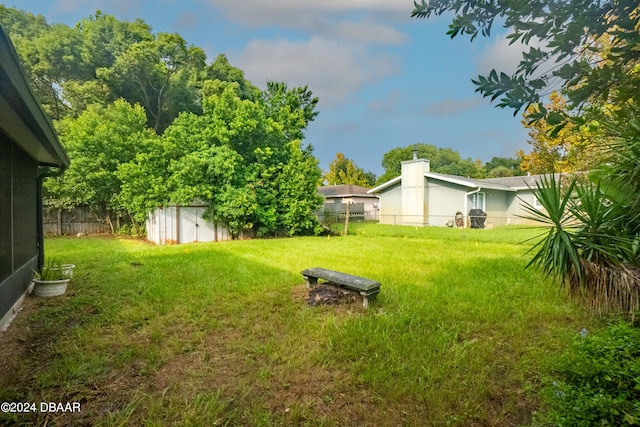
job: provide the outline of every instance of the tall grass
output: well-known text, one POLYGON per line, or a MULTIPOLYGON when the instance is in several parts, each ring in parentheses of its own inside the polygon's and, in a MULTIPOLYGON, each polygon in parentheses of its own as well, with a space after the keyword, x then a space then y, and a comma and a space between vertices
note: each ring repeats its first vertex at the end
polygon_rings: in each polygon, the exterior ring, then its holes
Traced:
POLYGON ((198 425, 519 425, 528 423, 538 401, 537 394, 546 361, 565 346, 581 328, 598 329, 582 309, 572 304, 541 274, 523 269, 529 260, 521 243, 536 234, 536 230, 508 228, 483 230, 398 227, 352 223, 349 236, 220 242, 161 247, 134 240, 88 238, 47 240, 47 253, 77 266, 67 295, 59 299, 28 301, 36 309, 29 317, 19 317, 0 342, 22 353, 6 355, 8 370, 0 376, 0 400, 81 401, 82 414, 13 414, 12 421, 89 423, 99 425, 164 425, 172 423, 198 425), (383 284, 378 300, 367 310, 357 305, 314 307, 305 305, 302 269, 318 266, 376 279, 383 284))

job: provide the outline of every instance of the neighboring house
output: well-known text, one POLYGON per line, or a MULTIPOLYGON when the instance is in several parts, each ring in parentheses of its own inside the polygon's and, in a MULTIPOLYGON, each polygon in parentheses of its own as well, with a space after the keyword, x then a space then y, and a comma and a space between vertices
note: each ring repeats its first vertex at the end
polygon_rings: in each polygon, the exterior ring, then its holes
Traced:
POLYGON ((318 187, 318 192, 325 198, 323 210, 319 215, 320 219, 327 213, 345 214, 346 210, 346 202, 351 203, 350 212, 356 212, 366 220, 377 220, 379 212, 379 199, 377 195, 370 194, 368 189, 364 187, 352 184, 336 185, 318 187))
POLYGON ((464 216, 464 225, 468 226, 469 212, 473 209, 480 209, 487 214, 486 223, 490 225, 524 224, 529 222, 518 216, 527 214, 522 205, 524 201, 541 209, 530 188, 536 186, 541 175, 486 179, 474 179, 430 172, 430 165, 428 160, 414 158, 413 160, 402 162, 402 175, 369 190, 369 193, 380 196, 380 223, 419 226, 443 226, 452 224, 457 212, 464 216))
POLYGON ((57 175, 69 166, 69 160, 59 142, 53 125, 32 92, 11 41, 0 26, 0 331, 15 314, 29 287, 35 270, 41 267, 44 259, 41 188, 43 179, 54 174, 49 168, 57 168, 57 175))

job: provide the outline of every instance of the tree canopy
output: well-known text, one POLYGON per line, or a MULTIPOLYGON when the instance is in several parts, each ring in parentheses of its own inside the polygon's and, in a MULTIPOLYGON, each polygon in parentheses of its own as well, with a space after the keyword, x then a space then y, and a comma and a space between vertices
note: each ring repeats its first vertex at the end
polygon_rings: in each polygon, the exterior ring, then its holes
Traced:
MULTIPOLYGON (((535 106, 530 106, 525 113, 522 122, 529 131, 529 138, 528 143, 532 145, 532 150, 528 155, 521 150, 516 155, 521 161, 522 170, 535 174, 565 172, 576 172, 593 170, 604 162, 605 155, 602 141, 604 137, 600 127, 596 124, 589 124, 567 123, 563 128, 555 132, 553 127, 544 119, 531 122, 528 118, 535 113, 535 106)), ((546 107, 547 111, 568 114, 565 100, 558 92, 553 92, 550 97, 550 102, 546 107)))
POLYGON ((245 79, 243 71, 231 65, 225 55, 220 54, 208 66, 203 49, 188 44, 179 34, 156 33, 141 19, 126 23, 99 11, 72 27, 47 24, 43 17, 0 6, 0 22, 12 37, 37 94, 52 118, 71 160, 71 166, 61 178, 46 180, 47 205, 66 209, 86 205, 111 224, 112 218, 128 217, 136 228, 142 225, 151 211, 167 204, 187 204, 197 199, 208 204, 206 218, 227 224, 235 237, 242 232, 260 235, 287 235, 316 232, 318 225, 315 212, 323 200, 316 189, 322 173, 311 147, 303 143, 306 128, 316 117, 318 99, 307 86, 290 87, 284 82, 268 82, 262 91, 245 79))
POLYGON ((117 171, 121 165, 131 161, 139 155, 148 151, 148 147, 153 144, 158 137, 153 131, 147 128, 144 109, 140 105, 133 106, 122 99, 105 107, 94 104, 76 118, 69 117, 59 122, 57 126, 61 141, 72 161, 70 167, 61 177, 47 181, 47 205, 55 207, 69 209, 76 206, 87 206, 111 224, 112 214, 124 213, 121 196, 122 180, 117 171))
POLYGON ((516 72, 510 76, 496 70, 474 81, 479 92, 498 101, 498 106, 514 108, 514 114, 532 104, 536 104, 536 118, 546 117, 553 124, 561 119, 557 112, 548 112, 543 104, 546 97, 554 90, 563 89, 570 103, 569 108, 574 109, 615 98, 616 104, 621 105, 628 101, 635 104, 640 88, 640 76, 637 71, 638 60, 637 47, 640 43, 640 7, 636 0, 561 0, 557 1, 535 0, 524 2, 470 2, 462 0, 422 0, 416 3, 411 17, 425 18, 453 12, 454 16, 447 33, 451 38, 465 34, 474 39, 479 35, 490 36, 496 22, 508 30, 506 36, 511 43, 520 42, 530 47, 523 54, 516 72))
POLYGON ((357 166, 353 160, 346 158, 343 153, 337 153, 335 158, 329 165, 329 171, 324 174, 323 178, 327 185, 353 184, 365 187, 373 187, 375 184, 375 175, 371 172, 366 172, 357 166))
MULTIPOLYGON (((310 147, 287 135, 287 130, 293 131, 292 122, 306 127, 304 109, 290 110, 288 114, 269 109, 259 100, 253 101, 241 98, 237 91, 237 84, 230 84, 219 94, 210 95, 203 102, 203 114, 182 113, 167 129, 153 151, 141 153, 132 161, 120 166, 119 175, 124 183, 122 203, 141 222, 154 207, 171 203, 187 204, 196 199, 206 202, 209 207, 205 217, 227 224, 235 237, 245 230, 261 235, 312 233, 316 231, 317 222, 314 214, 322 200, 315 188, 322 174, 310 147)), ((290 133, 299 134, 302 129, 290 133)))
POLYGON ((230 64, 223 54, 207 66, 204 49, 188 44, 179 34, 155 33, 141 18, 131 22, 118 20, 113 16, 100 11, 70 27, 61 24, 49 25, 43 17, 0 5, 0 23, 11 37, 34 89, 45 109, 54 120, 79 116, 89 105, 98 104, 105 106, 121 98, 144 107, 148 126, 161 134, 179 113, 185 111, 198 113, 202 111, 200 92, 206 81, 236 82, 244 99, 253 98, 257 89, 244 78, 244 73, 230 64))
POLYGON ((441 148, 434 145, 421 143, 417 143, 404 147, 398 147, 391 150, 383 155, 382 164, 385 170, 384 174, 379 177, 377 183, 380 184, 401 175, 401 161, 412 160, 413 150, 417 151, 417 157, 430 160, 430 171, 439 173, 477 178, 483 178, 485 175, 485 171, 481 163, 474 161, 470 158, 462 159, 458 152, 450 148, 441 148))

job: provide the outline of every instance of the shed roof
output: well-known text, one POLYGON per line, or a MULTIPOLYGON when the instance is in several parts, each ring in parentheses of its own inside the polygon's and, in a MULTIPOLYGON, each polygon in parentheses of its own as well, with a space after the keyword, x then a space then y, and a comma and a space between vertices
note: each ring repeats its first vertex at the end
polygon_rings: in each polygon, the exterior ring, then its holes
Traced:
POLYGON ((57 134, 50 119, 43 109, 32 91, 12 42, 0 25, 0 131, 6 135, 41 165, 63 167, 68 167, 70 162, 58 139, 57 134))

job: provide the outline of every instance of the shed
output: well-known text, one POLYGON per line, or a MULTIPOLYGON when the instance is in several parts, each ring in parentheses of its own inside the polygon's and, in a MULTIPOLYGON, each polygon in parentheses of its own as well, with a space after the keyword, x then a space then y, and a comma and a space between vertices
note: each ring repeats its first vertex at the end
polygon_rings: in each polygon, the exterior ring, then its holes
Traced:
POLYGON ((14 47, 4 30, 0 26, 0 329, 4 328, 15 314, 29 288, 34 271, 42 266, 44 258, 44 239, 42 221, 42 182, 45 177, 62 173, 69 165, 69 159, 60 144, 54 127, 31 89, 14 47))
POLYGON ((227 226, 205 218, 207 207, 204 203, 196 200, 188 205, 171 205, 157 209, 149 215, 146 223, 147 239, 157 244, 174 244, 231 240, 232 236, 227 226))

